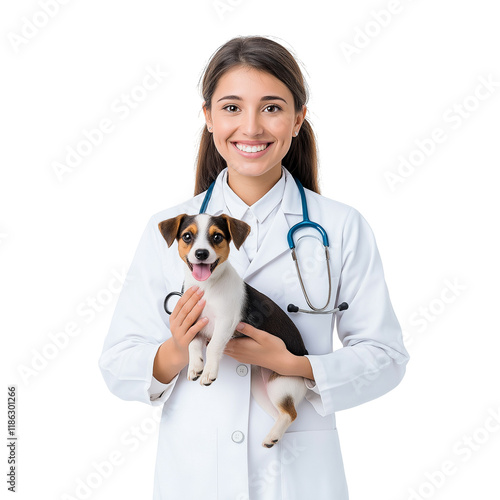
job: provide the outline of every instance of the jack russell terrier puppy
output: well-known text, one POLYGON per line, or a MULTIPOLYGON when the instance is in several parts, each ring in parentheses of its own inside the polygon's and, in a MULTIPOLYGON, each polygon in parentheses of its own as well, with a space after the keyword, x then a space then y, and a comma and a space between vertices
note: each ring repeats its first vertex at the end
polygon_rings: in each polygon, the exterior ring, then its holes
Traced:
MULTIPOLYGON (((231 338, 245 336, 235 330, 240 321, 247 323, 282 339, 289 351, 296 355, 308 354, 298 329, 284 311, 272 300, 243 281, 229 261, 230 240, 238 250, 247 237, 251 229, 248 224, 223 214, 216 216, 205 214, 193 215, 182 214, 159 223, 159 229, 169 248, 177 238, 180 257, 186 263, 184 284, 186 288, 196 285, 204 290, 205 305, 202 314, 210 320, 189 345, 189 362, 187 374, 188 380, 197 380, 201 375, 200 384, 208 386, 217 379, 220 362, 226 345, 231 338), (208 340, 205 366, 203 360, 202 349, 208 340)), ((261 445, 269 448, 279 441, 297 415, 296 408, 307 392, 303 377, 293 376, 283 376, 271 370, 260 367, 252 367, 252 393, 264 410, 277 420, 261 445), (264 385, 256 382, 259 376, 264 385)))

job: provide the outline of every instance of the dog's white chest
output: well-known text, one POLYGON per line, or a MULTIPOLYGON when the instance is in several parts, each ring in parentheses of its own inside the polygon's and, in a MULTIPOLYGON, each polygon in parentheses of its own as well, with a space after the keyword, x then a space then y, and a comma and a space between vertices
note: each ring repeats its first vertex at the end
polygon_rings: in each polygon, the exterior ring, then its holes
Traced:
POLYGON ((234 329, 230 331, 226 331, 227 328, 231 329, 235 327, 241 319, 242 309, 245 299, 243 282, 227 262, 224 276, 216 282, 212 284, 209 282, 203 284, 204 293, 203 298, 206 302, 205 306, 199 317, 208 317, 208 323, 200 333, 209 340, 213 337, 214 331, 223 338, 229 340, 234 333, 234 329))
POLYGON ((210 306, 208 300, 200 316, 201 317, 207 317, 209 321, 207 325, 199 333, 209 340, 211 339, 215 328, 216 318, 217 318, 216 309, 210 306))
POLYGON ((235 330, 221 332, 219 327, 228 327, 228 325, 235 327, 241 319, 242 301, 234 298, 227 294, 213 294, 205 292, 206 304, 200 316, 204 316, 208 318, 208 323, 200 333, 210 340, 213 334, 216 330, 225 338, 230 339, 235 330))

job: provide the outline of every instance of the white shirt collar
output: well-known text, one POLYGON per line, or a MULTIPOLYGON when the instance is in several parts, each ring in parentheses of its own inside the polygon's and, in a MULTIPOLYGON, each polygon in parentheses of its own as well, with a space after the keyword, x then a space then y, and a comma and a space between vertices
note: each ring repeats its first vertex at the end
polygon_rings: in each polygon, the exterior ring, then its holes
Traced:
POLYGON ((229 186, 227 180, 227 168, 222 177, 222 191, 225 203, 232 217, 238 219, 242 219, 248 209, 252 212, 260 223, 263 223, 265 220, 281 202, 285 193, 286 177, 283 166, 281 166, 282 172, 279 180, 263 197, 256 201, 253 205, 249 206, 240 198, 236 194, 229 186))

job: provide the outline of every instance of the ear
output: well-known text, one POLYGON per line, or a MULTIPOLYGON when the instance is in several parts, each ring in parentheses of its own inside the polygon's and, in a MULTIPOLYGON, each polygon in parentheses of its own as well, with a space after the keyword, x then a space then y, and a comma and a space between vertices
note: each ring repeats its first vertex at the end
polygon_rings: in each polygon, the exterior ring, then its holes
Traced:
POLYGON ((202 109, 204 114, 207 128, 212 125, 211 124, 212 120, 211 115, 211 111, 207 108, 206 103, 206 101, 204 101, 202 105, 202 109))
POLYGON ((235 246, 238 250, 247 237, 251 230, 251 227, 246 223, 240 220, 230 217, 224 213, 220 215, 226 220, 231 238, 235 246))
POLYGON ((176 238, 180 225, 183 219, 187 214, 181 214, 173 218, 162 221, 158 225, 160 231, 167 243, 168 247, 170 247, 176 238))

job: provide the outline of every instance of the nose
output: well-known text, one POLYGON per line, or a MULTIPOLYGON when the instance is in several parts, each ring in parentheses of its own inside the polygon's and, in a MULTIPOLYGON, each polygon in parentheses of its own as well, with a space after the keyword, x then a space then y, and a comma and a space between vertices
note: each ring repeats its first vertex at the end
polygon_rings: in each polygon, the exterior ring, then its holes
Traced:
POLYGON ((249 137, 254 137, 263 134, 263 127, 258 112, 254 113, 248 112, 246 116, 242 119, 241 126, 242 131, 249 137))
POLYGON ((205 249, 197 249, 195 252, 195 256, 198 260, 202 261, 207 259, 209 255, 209 251, 205 249))

